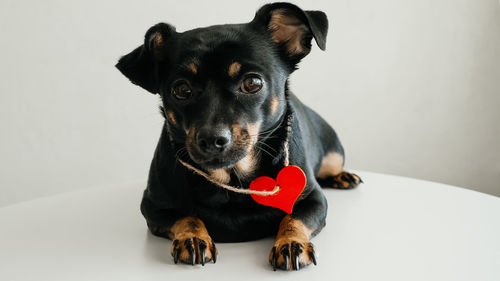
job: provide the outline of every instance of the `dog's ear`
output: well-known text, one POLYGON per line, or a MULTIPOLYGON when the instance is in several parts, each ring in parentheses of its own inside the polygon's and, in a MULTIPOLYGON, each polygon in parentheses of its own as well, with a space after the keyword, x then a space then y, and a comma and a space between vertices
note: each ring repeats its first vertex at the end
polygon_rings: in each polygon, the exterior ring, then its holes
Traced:
POLYGON ((116 66, 131 82, 145 89, 150 92, 155 94, 159 92, 158 69, 159 64, 166 63, 166 53, 169 45, 174 38, 176 33, 174 27, 168 24, 163 23, 159 23, 150 28, 146 33, 143 45, 140 46, 128 54, 120 58, 116 66))
POLYGON ((289 60, 293 63, 297 63, 310 52, 312 39, 313 37, 321 50, 325 50, 326 46, 326 40, 328 29, 328 20, 326 14, 320 11, 304 11, 295 5, 288 3, 272 3, 264 6, 257 11, 255 17, 251 23, 253 25, 264 26, 270 34, 273 41, 279 45, 280 49, 289 60))

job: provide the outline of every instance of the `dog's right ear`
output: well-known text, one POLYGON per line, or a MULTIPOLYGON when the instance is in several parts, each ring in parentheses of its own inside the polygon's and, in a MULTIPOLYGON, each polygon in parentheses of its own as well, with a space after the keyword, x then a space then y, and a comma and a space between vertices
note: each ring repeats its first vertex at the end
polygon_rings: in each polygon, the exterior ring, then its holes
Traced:
POLYGON ((159 93, 158 65, 162 63, 166 63, 167 58, 166 53, 168 48, 169 42, 174 39, 176 32, 174 27, 168 24, 163 23, 159 23, 150 28, 146 33, 143 45, 140 46, 128 54, 120 58, 116 66, 131 82, 141 87, 154 94, 159 93))

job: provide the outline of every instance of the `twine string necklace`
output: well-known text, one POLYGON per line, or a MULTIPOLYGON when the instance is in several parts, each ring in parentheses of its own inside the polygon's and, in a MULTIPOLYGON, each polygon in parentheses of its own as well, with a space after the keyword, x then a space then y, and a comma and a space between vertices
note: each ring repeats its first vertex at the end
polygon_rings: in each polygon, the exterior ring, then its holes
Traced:
MULTIPOLYGON (((244 189, 225 184, 213 178, 205 172, 184 161, 180 159, 177 159, 181 164, 193 172, 203 177, 208 181, 220 187, 233 192, 243 194, 251 194, 263 196, 268 196, 276 194, 282 188, 277 184, 272 191, 263 191, 244 189)), ((287 119, 286 136, 285 142, 283 143, 284 167, 289 166, 289 141, 291 134, 291 127, 293 120, 293 114, 289 114, 287 119)), ((168 125, 167 121, 167 130, 170 131, 168 125)))

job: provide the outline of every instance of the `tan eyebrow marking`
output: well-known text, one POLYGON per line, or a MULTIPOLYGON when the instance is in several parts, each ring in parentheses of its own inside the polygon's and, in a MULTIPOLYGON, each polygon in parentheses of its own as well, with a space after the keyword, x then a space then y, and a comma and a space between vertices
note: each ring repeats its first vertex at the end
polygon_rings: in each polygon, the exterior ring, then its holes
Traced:
POLYGON ((188 67, 189 67, 191 71, 195 74, 197 74, 198 70, 195 64, 193 63, 189 63, 188 67))
POLYGON ((176 119, 175 118, 174 113, 172 111, 168 111, 168 112, 167 114, 173 124, 176 125, 177 123, 176 119))
POLYGON ((241 64, 238 62, 233 62, 229 67, 228 71, 228 75, 231 77, 233 77, 237 75, 241 68, 241 64))

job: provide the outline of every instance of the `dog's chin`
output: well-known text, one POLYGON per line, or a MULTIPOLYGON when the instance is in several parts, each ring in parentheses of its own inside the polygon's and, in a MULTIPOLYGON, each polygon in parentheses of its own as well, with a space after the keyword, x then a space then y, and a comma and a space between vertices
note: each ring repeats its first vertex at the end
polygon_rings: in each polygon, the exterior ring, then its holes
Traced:
POLYGON ((190 157, 193 161, 204 169, 212 170, 219 169, 228 169, 232 168, 241 160, 246 156, 246 153, 231 153, 231 157, 224 155, 217 156, 210 158, 197 157, 188 152, 190 157))
POLYGON ((230 160, 230 161, 222 159, 210 159, 212 160, 200 161, 201 162, 194 161, 198 164, 203 168, 206 169, 210 170, 221 169, 229 169, 234 167, 239 160, 230 160))

